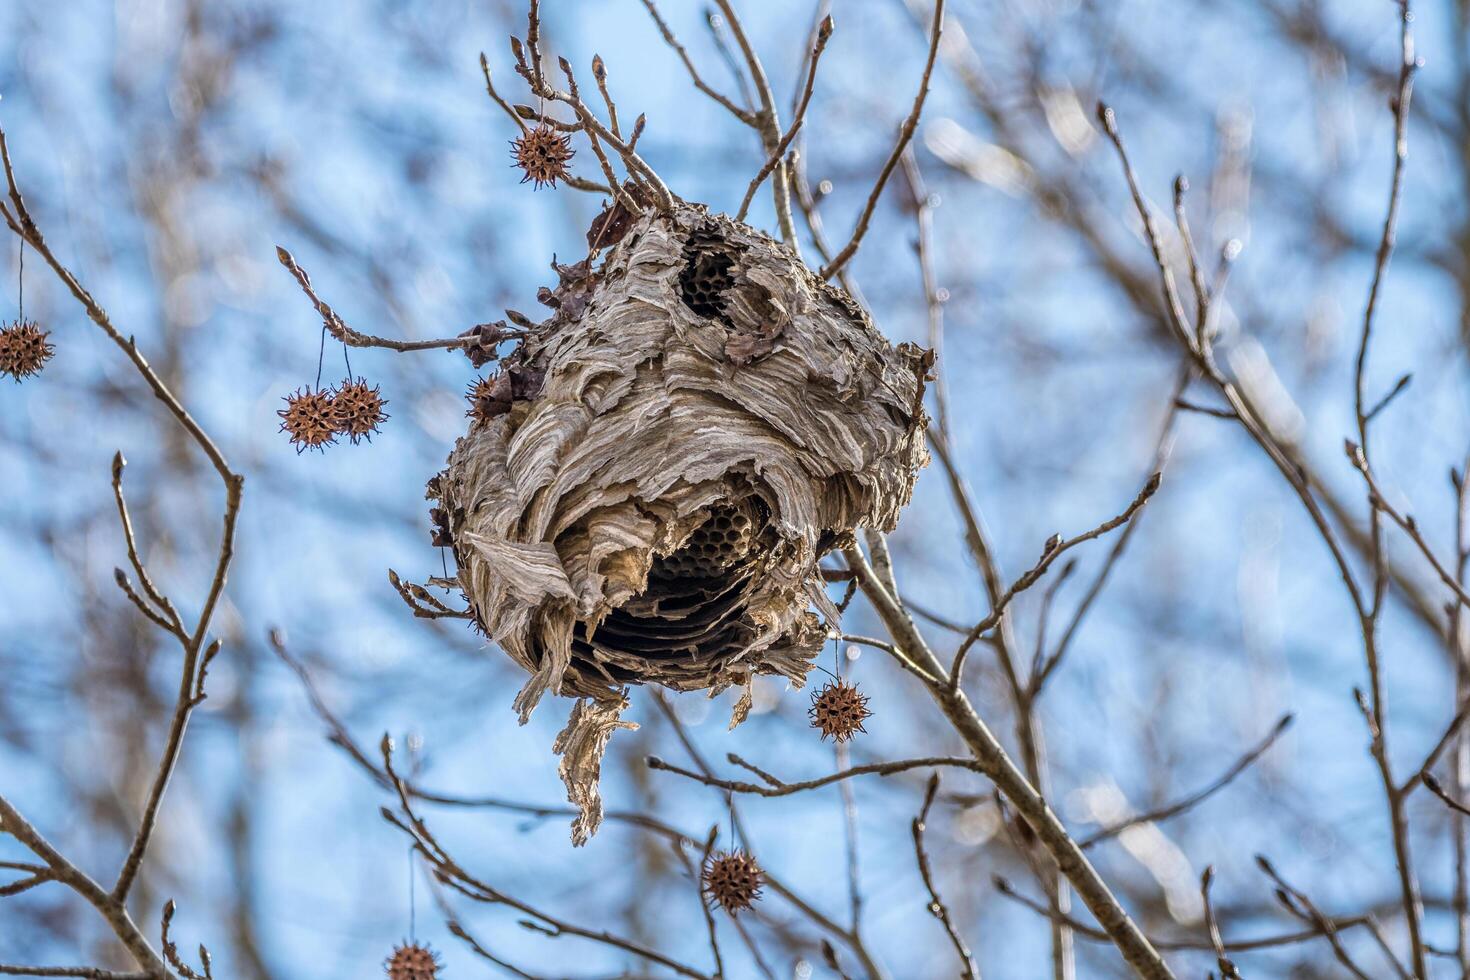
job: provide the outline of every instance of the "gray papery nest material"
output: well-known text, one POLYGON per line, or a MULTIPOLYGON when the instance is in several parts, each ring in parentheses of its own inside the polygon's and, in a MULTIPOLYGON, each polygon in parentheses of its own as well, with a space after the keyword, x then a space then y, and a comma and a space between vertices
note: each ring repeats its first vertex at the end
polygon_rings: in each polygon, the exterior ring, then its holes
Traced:
POLYGON ((753 674, 777 674, 800 686, 819 651, 837 611, 824 591, 818 560, 862 528, 893 529, 927 455, 922 398, 927 359, 914 345, 891 346, 846 294, 812 274, 789 249, 754 229, 693 205, 631 219, 615 210, 594 224, 594 235, 620 234, 602 265, 555 266, 562 282, 541 299, 555 310, 504 362, 445 468, 429 485, 438 537, 455 549, 460 584, 484 633, 532 675, 513 703, 523 724, 546 691, 580 698, 555 745, 570 800, 582 810, 572 827, 573 842, 584 843, 602 820, 598 780, 603 753, 628 704, 627 684, 655 683, 680 691, 744 687, 730 727, 749 713, 753 674))

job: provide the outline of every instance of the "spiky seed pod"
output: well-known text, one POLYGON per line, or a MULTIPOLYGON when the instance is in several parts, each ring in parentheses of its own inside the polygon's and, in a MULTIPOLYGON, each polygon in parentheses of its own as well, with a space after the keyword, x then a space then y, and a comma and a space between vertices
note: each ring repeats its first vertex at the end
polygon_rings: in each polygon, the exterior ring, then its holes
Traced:
POLYGON ((702 872, 703 890, 708 900, 724 909, 730 916, 751 908, 754 902, 759 899, 765 876, 756 861, 743 849, 716 853, 707 863, 702 872))
POLYGON ((466 415, 480 421, 486 421, 502 413, 509 408, 509 393, 505 383, 501 383, 501 374, 478 378, 470 384, 465 395, 471 406, 466 415))
POLYGON ((568 163, 575 153, 571 146, 570 136, 559 133, 550 125, 543 123, 534 129, 528 130, 519 138, 511 141, 515 165, 524 172, 522 184, 530 180, 537 189, 544 185, 555 186, 557 179, 565 179, 569 176, 568 163))
POLYGON ((371 434, 378 432, 378 426, 390 418, 382 409, 388 403, 381 396, 379 386, 370 386, 364 378, 360 377, 354 380, 350 378, 339 384, 331 398, 336 415, 336 433, 348 436, 354 445, 364 438, 370 440, 371 434))
POLYGON ((830 736, 839 742, 849 741, 856 732, 866 732, 863 722, 873 714, 867 707, 869 698, 861 693, 855 685, 838 680, 827 684, 819 691, 814 694, 809 712, 812 727, 821 731, 823 740, 830 736))
MULTIPOLYGON (((580 809, 572 829, 574 843, 584 842, 601 821, 600 764, 609 739, 620 728, 629 685, 657 684, 676 691, 721 691, 764 673, 802 684, 839 612, 826 593, 819 561, 863 528, 893 529, 925 459, 924 352, 906 344, 894 349, 847 294, 807 269, 789 249, 747 225, 683 204, 640 214, 598 261, 557 267, 548 320, 525 328, 520 345, 501 359, 486 408, 472 420, 428 494, 448 521, 440 540, 450 540, 469 605, 497 646, 530 674, 513 707, 525 719, 547 692, 581 699, 554 745, 569 798, 580 809)), ((749 701, 739 700, 732 720, 744 718, 749 701)))
POLYGON ((46 363, 54 354, 55 347, 47 342, 48 332, 41 330, 38 324, 29 320, 17 320, 0 330, 0 375, 9 375, 17 382, 40 372, 46 363))
POLYGON ((389 980, 435 980, 442 966, 438 954, 430 948, 415 942, 407 942, 396 947, 385 963, 386 974, 389 980))
POLYGON ((285 397, 286 407, 276 413, 283 420, 280 429, 289 435, 290 442, 297 447, 298 454, 307 449, 316 449, 324 452, 326 446, 334 443, 339 421, 331 389, 313 389, 304 387, 285 397))

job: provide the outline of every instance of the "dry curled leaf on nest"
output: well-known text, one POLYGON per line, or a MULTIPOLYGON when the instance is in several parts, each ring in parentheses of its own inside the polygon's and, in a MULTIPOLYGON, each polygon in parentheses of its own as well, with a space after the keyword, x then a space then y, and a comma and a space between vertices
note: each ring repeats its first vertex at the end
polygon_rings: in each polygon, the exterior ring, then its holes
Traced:
POLYGON ((546 691, 582 699, 556 746, 570 797, 583 811, 572 829, 577 844, 595 831, 602 813, 596 783, 602 753, 627 704, 626 686, 647 683, 716 694, 761 672, 802 684, 826 634, 817 615, 837 619, 818 572, 818 560, 863 527, 892 530, 926 456, 922 407, 923 351, 906 344, 894 349, 846 294, 811 273, 790 250, 760 232, 697 206, 681 205, 668 213, 639 215, 600 265, 556 266, 561 283, 544 301, 554 310, 502 363, 485 411, 477 411, 431 488, 437 539, 454 547, 460 584, 483 631, 531 675, 514 702, 523 723, 546 691))

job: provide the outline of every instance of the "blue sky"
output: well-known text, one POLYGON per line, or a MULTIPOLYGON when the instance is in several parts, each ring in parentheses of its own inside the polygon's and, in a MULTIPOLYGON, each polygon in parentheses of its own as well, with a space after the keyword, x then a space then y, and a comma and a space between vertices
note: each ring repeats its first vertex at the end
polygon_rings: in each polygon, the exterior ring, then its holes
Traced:
MULTIPOLYGON (((230 976, 229 902, 247 892, 220 841, 232 805, 252 815, 244 866, 271 976, 364 977, 409 927, 405 841, 376 815, 383 795, 324 739, 296 681, 265 649, 265 630, 279 626, 366 746, 384 730, 423 737, 426 780, 443 789, 555 803, 563 797, 549 746, 568 706, 548 701, 522 729, 509 709, 518 671, 458 626, 434 630, 410 618, 386 584, 387 567, 417 580, 438 572, 422 490, 463 428, 461 392, 474 375, 459 355, 355 352, 352 367, 383 384, 393 418, 371 444, 298 457, 275 430, 280 396, 315 376, 318 324, 272 252, 285 244, 348 322, 371 334, 438 337, 534 304, 553 255, 577 256, 598 201, 566 190, 532 192, 510 167, 508 123, 485 97, 476 59, 486 50, 506 93, 515 91, 505 36, 524 27, 516 3, 336 1, 307 6, 256 0, 202 5, 203 34, 187 39, 184 3, 16 0, 0 9, 0 116, 31 203, 55 248, 160 365, 248 479, 239 558, 218 630, 227 642, 170 801, 157 891, 179 897, 178 934, 212 945, 230 976), (269 24, 216 77, 206 66, 255 24, 269 24)), ((1290 709, 1298 725, 1257 770, 1170 833, 1190 875, 1215 862, 1246 934, 1283 928, 1249 856, 1266 849, 1326 907, 1350 909, 1391 896, 1383 808, 1349 690, 1364 674, 1346 597, 1294 498, 1240 433, 1217 419, 1186 416, 1162 492, 1043 707, 1062 815, 1085 826, 1087 791, 1116 785, 1135 806, 1206 782, 1290 709)), ((1391 145, 1387 106, 1354 66, 1312 62, 1286 47, 1255 3, 990 3, 972 0, 950 8, 1003 88, 1020 38, 1043 42, 1042 87, 1115 102, 1148 194, 1163 207, 1175 172, 1194 174, 1201 240, 1244 239, 1221 341, 1237 373, 1268 360, 1296 402, 1303 445, 1330 483, 1361 506, 1361 491, 1339 448, 1351 425, 1351 361, 1371 258, 1325 250, 1293 205, 1292 187, 1324 191, 1342 225, 1368 239, 1382 221, 1391 145), (1240 211, 1207 176, 1222 156, 1222 133, 1247 134, 1252 186, 1240 211)), ((116 861, 121 843, 72 815, 128 792, 111 756, 143 713, 101 682, 122 651, 166 692, 172 651, 83 612, 115 605, 109 575, 123 557, 106 481, 117 448, 165 578, 192 609, 213 539, 219 492, 197 463, 180 466, 164 420, 125 365, 52 279, 27 264, 27 309, 55 331, 60 352, 42 380, 0 390, 0 661, 9 666, 0 789, 99 871, 116 861)), ((1051 532, 1075 533, 1118 511, 1142 483, 1177 361, 1084 250, 993 166, 977 181, 946 165, 946 148, 1002 142, 944 64, 916 143, 934 192, 957 450, 1012 576, 1029 565, 1051 532)), ((702 964, 707 953, 692 884, 665 877, 649 888, 648 848, 617 825, 574 852, 562 821, 440 809, 432 822, 467 865, 524 899, 593 925, 628 909, 668 951, 702 964)), ((645 156, 683 197, 733 209, 762 159, 753 137, 695 91, 636 0, 547 3, 548 44, 580 66, 602 54, 624 116, 648 114, 645 156)), ((1415 383, 1381 422, 1377 465, 1447 554, 1451 501, 1443 473, 1466 452, 1464 360, 1454 285, 1426 262, 1402 260, 1389 277, 1369 379, 1377 391, 1412 369, 1415 383)), ((901 2, 839 0, 803 149, 813 178, 834 181, 822 210, 831 237, 846 235, 915 88, 923 37, 901 2)), ((923 780, 858 785, 867 933, 896 976, 948 976, 951 955, 924 904, 906 833, 923 780)), ((1032 978, 1046 930, 990 893, 992 871, 1025 880, 977 808, 950 807, 938 823, 941 869, 987 977, 1032 978)), ((762 859, 834 916, 845 911, 840 800, 830 793, 741 804, 762 859)), ((948 616, 972 623, 985 609, 940 472, 930 468, 893 543, 909 594, 948 616)), ((733 750, 794 778, 830 770, 832 754, 804 729, 805 695, 772 689, 767 709, 726 735, 726 704, 681 696, 677 709, 710 759, 733 750)), ((1448 719, 1452 697, 1439 643, 1396 604, 1384 621, 1397 752, 1417 760, 1448 719)), ((641 768, 643 754, 678 752, 645 691, 633 708, 645 731, 616 739, 603 784, 611 807, 652 798, 665 818, 700 836, 725 813, 718 796, 641 768)), ((924 340, 924 307, 908 217, 890 193, 853 268, 880 326, 892 340, 924 340)), ((870 650, 851 666, 880 711, 853 753, 860 760, 955 750, 905 675, 870 650)), ((1453 146, 1415 122, 1400 244, 1442 248, 1467 206, 1453 146)), ((584 976, 628 966, 606 948, 533 934, 494 909, 465 916, 487 947, 535 972, 584 976)), ((1101 142, 1068 161, 1041 128, 1026 137, 1147 272, 1119 174, 1101 142)), ((793 90, 809 12, 752 1, 747 24, 781 94, 793 90)), ((1420 9, 1421 105, 1446 114, 1455 56, 1447 3, 1420 9)), ((1391 4, 1326 3, 1327 19, 1372 64, 1392 68, 1397 41, 1391 4)), ((70 962, 93 954, 95 927, 9 930, 0 904, 0 956, 70 962)), ((1436 802, 1414 799, 1426 893, 1446 894, 1450 867, 1436 802)), ((693 5, 665 4, 713 84, 734 90, 693 5)), ((421 880, 416 926, 462 977, 482 970, 443 929, 421 880)), ((976 673, 974 697, 1009 739, 1004 694, 989 663, 976 673)), ((1122 848, 1098 862, 1140 894, 1162 887, 1122 848)), ((1089 950, 1082 976, 1115 976, 1115 960, 1089 950)), ((1081 552, 1078 582, 1099 566, 1106 544, 1081 552)), ((1023 636, 1034 637, 1035 595, 1016 609, 1023 636)), ((1430 910, 1437 943, 1450 937, 1448 915, 1430 910)), ((847 629, 879 629, 858 606, 847 629)), ((75 907, 57 892, 35 907, 75 907)), ((764 195, 751 220, 771 225, 764 195)))

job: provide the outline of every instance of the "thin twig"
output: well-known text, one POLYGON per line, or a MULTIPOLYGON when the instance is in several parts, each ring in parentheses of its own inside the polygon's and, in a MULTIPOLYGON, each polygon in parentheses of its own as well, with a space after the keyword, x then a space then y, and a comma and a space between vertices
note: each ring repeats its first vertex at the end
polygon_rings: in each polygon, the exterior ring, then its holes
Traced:
MULTIPOLYGON (((1027 896, 1021 894, 1004 878, 996 876, 994 882, 997 889, 1003 896, 1046 918, 1060 918, 1079 935, 1091 941, 1105 943, 1112 941, 1107 933, 1096 927, 1071 917, 1063 916, 1027 896)), ((1224 941, 1226 953, 1250 952, 1293 945, 1319 938, 1322 934, 1317 928, 1245 940, 1224 941)), ((1154 938, 1150 940, 1156 948, 1163 951, 1216 950, 1210 937, 1200 939, 1178 939, 1154 938)), ((1352 916, 1332 920, 1333 928, 1340 931, 1358 927, 1369 927, 1372 916, 1352 916)))
MULTIPOLYGON (((643 210, 619 181, 607 156, 603 150, 595 130, 584 125, 581 128, 587 138, 589 145, 598 161, 608 185, 612 190, 615 197, 630 214, 639 214, 643 210)), ((576 108, 583 105, 573 69, 569 61, 564 57, 559 59, 559 64, 567 81, 570 96, 576 108)), ((616 127, 615 110, 610 110, 612 122, 616 127)), ((578 108, 579 117, 584 113, 578 108)), ((609 108, 612 103, 608 101, 609 108)))
MULTIPOLYGON (((859 818, 854 783, 847 779, 838 783, 843 818, 844 840, 850 916, 848 925, 854 936, 861 936, 864 900, 860 874, 859 818)), ((852 766, 848 743, 840 741, 834 747, 834 757, 837 770, 844 771, 852 766)))
POLYGON ((276 251, 279 262, 290 272, 323 320, 329 333, 340 342, 352 347, 369 347, 382 348, 403 352, 437 349, 454 349, 480 342, 477 335, 460 336, 452 338, 418 341, 401 341, 364 334, 353 329, 324 301, 317 294, 306 271, 300 267, 290 252, 278 245, 276 251))
MULTIPOLYGON (((329 741, 340 749, 377 784, 392 790, 393 784, 387 772, 353 737, 345 725, 327 704, 306 666, 290 652, 280 630, 270 630, 269 645, 299 680, 313 712, 327 726, 329 741)), ((414 799, 428 804, 458 808, 492 809, 541 819, 577 816, 579 810, 563 805, 547 805, 495 797, 455 795, 424 787, 407 779, 402 779, 403 788, 414 799)), ((870 975, 881 980, 886 974, 857 937, 801 897, 768 868, 762 868, 766 884, 816 927, 851 948, 870 975)), ((669 842, 681 853, 686 849, 698 849, 702 842, 687 832, 643 812, 609 809, 603 818, 653 834, 669 842)), ((752 954, 758 958, 760 951, 751 945, 752 954)), ((665 706, 665 700, 659 697, 658 704, 665 706)), ((683 737, 682 728, 675 728, 683 737)))
MULTIPOLYGON (((1343 945, 1331 920, 1322 913, 1306 894, 1288 883, 1276 870, 1270 861, 1263 855, 1256 855, 1256 862, 1263 872, 1276 884, 1278 901, 1290 913, 1302 920, 1317 927, 1332 948, 1336 959, 1361 980, 1371 980, 1354 962, 1343 945)), ((1391 956, 1392 963, 1401 977, 1405 976, 1401 965, 1391 956)))
POLYGON ((1174 206, 1176 225, 1186 254, 1192 286, 1196 299, 1196 323, 1197 343, 1206 343, 1202 335, 1206 328, 1211 301, 1211 295, 1205 286, 1198 255, 1188 221, 1185 197, 1189 187, 1187 178, 1181 174, 1176 177, 1174 184, 1174 206))
MULTIPOLYGON (((38 252, 101 330, 121 349, 153 392, 214 467, 225 488, 220 542, 213 572, 193 629, 171 628, 183 648, 178 692, 164 745, 139 822, 112 890, 107 894, 63 859, 32 827, 27 847, 44 859, 59 879, 94 904, 141 967, 167 975, 167 967, 129 919, 125 901, 142 865, 167 788, 178 763, 189 718, 203 698, 202 670, 219 646, 206 646, 207 636, 233 560, 236 528, 245 478, 231 469, 222 452, 148 363, 133 337, 123 337, 104 309, 56 257, 30 213, 17 182, 4 130, 0 130, 0 161, 5 173, 9 206, 0 202, 0 213, 9 229, 38 252)), ((157 591, 136 557, 136 548, 120 493, 121 456, 114 459, 114 478, 127 544, 146 593, 157 601, 172 625, 178 617, 168 617, 173 606, 157 591)), ((12 834, 12 819, 25 823, 9 804, 0 801, 6 811, 3 822, 12 834)))
POLYGON ((592 69, 594 78, 608 113, 610 128, 615 136, 622 137, 616 104, 610 94, 607 83, 607 72, 605 63, 599 54, 594 54, 592 62, 592 69))
POLYGON ((919 814, 912 820, 911 829, 919 871, 931 900, 927 908, 942 924, 961 961, 964 976, 969 980, 980 980, 980 975, 970 950, 954 924, 948 908, 941 897, 934 882, 924 842, 925 825, 940 783, 940 775, 936 772, 930 777, 919 814))
POLYGON ((0 975, 31 977, 60 977, 83 978, 87 980, 155 980, 156 974, 137 972, 122 972, 90 967, 69 967, 27 966, 0 964, 0 975))
POLYGON ((908 115, 900 127, 898 138, 871 191, 848 242, 819 273, 823 279, 830 278, 844 267, 860 247, 887 180, 898 163, 916 128, 929 90, 930 81, 939 49, 943 26, 945 0, 934 0, 933 18, 929 36, 929 46, 919 88, 908 115))
MULTIPOLYGON (((43 861, 55 881, 71 889, 96 909, 143 971, 141 975, 151 979, 169 976, 166 965, 133 920, 124 904, 115 898, 93 879, 69 861, 4 797, 0 795, 0 828, 43 861)), ((86 973, 63 974, 48 975, 90 976, 86 973)))
MULTIPOLYGON (((1038 697, 1049 679, 1060 665, 1088 613, 1105 586, 1112 571, 1116 568, 1139 525, 1139 521, 1133 519, 1121 530, 1101 568, 1072 616, 1055 650, 1040 663, 1038 670, 1033 671, 1029 694, 1032 699, 1038 697)), ((1174 391, 1175 396, 1161 426, 1150 467, 1151 472, 1163 474, 1169 462, 1172 454, 1174 430, 1177 420, 1178 396, 1187 386, 1193 373, 1189 366, 1180 370, 1174 391)))
POLYGON ((1470 715, 1470 698, 1466 698, 1462 702, 1437 742, 1411 776, 1407 778, 1398 791, 1402 795, 1408 795, 1422 779, 1424 773, 1433 769, 1443 752, 1461 731, 1470 715))
POLYGON ((936 426, 940 436, 947 445, 951 442, 950 417, 944 351, 944 313, 945 297, 938 284, 933 259, 933 230, 936 195, 931 195, 927 188, 913 147, 909 145, 904 150, 901 159, 912 206, 914 210, 916 235, 914 245, 924 295, 927 318, 927 346, 935 356, 934 379, 931 387, 934 397, 936 426))
POLYGON ((1174 802, 1131 817, 1108 826, 1080 840, 1080 846, 1085 849, 1117 836, 1132 827, 1167 820, 1191 809, 1226 787, 1263 755, 1286 732, 1295 717, 1289 713, 1280 718, 1265 739, 1235 762, 1225 773, 1204 787, 1174 802))
MULTIPOLYGON (((775 877, 763 866, 766 884, 816 925, 846 945, 874 980, 887 980, 887 971, 867 947, 861 936, 855 934, 818 910, 775 877)), ((713 770, 691 738, 668 696, 663 691, 656 691, 654 700, 683 748, 703 776, 713 779, 713 770)), ((752 838, 744 824, 736 799, 729 793, 721 792, 721 797, 730 814, 735 836, 748 851, 753 850, 752 838)), ((742 929, 742 934, 756 959, 761 960, 759 951, 742 929)), ((741 760, 742 764, 753 771, 760 772, 741 760)))
POLYGON ((748 186, 736 216, 736 221, 743 221, 755 194, 759 187, 781 162, 788 148, 802 126, 814 88, 819 60, 833 31, 833 22, 830 15, 821 22, 809 60, 807 75, 801 98, 796 108, 792 123, 771 152, 766 162, 748 186))
POLYGON ((1365 421, 1371 422, 1403 392, 1410 386, 1413 377, 1412 373, 1404 373, 1395 384, 1365 415, 1365 421))
POLYGON ((1470 815, 1470 806, 1454 799, 1431 773, 1421 773, 1421 780, 1425 786, 1433 794, 1443 801, 1446 805, 1459 814, 1470 815))
POLYGON ((1078 545, 1097 538, 1127 523, 1148 501, 1157 491, 1161 482, 1161 472, 1155 472, 1134 499, 1122 513, 1085 532, 1065 540, 1056 534, 1045 543, 1041 557, 1034 566, 1014 582, 1002 595, 989 614, 972 628, 958 649, 949 672, 951 685, 958 688, 962 682, 962 672, 969 650, 982 635, 995 627, 1014 598, 1031 587, 1044 575, 1056 558, 1078 545))
MULTIPOLYGON (((1046 918, 1061 919, 1080 936, 1094 942, 1107 943, 1112 941, 1107 933, 1092 925, 1059 913, 1020 893, 1003 877, 995 876, 994 883, 1001 895, 1046 918)), ((1323 933, 1314 928, 1252 939, 1224 941, 1226 953, 1243 953, 1294 945, 1319 938, 1323 933)), ((1157 949, 1170 952, 1196 950, 1214 951, 1214 944, 1209 937, 1198 939, 1174 939, 1155 937, 1150 940, 1157 949)), ((1341 931, 1360 927, 1372 930, 1373 920, 1371 914, 1338 918, 1331 920, 1334 930, 1341 931)))
MULTIPOLYGON (((1355 373, 1355 411, 1358 428, 1358 447, 1349 442, 1349 453, 1370 486, 1370 525, 1366 549, 1372 569, 1371 594, 1365 594, 1346 558, 1336 532, 1328 522, 1315 497, 1308 472, 1273 435, 1249 399, 1228 380, 1214 362, 1208 329, 1190 332, 1151 212, 1144 200, 1111 109, 1100 103, 1097 116, 1117 152, 1162 282, 1171 328, 1203 373, 1223 395, 1237 419, 1277 467, 1302 502, 1334 560, 1359 620, 1371 694, 1357 697, 1371 735, 1370 751, 1384 788, 1414 974, 1420 980, 1427 977, 1422 929, 1422 903, 1414 870, 1403 797, 1394 778, 1386 737, 1382 674, 1376 633, 1391 573, 1383 545, 1381 513, 1387 513, 1415 538, 1412 522, 1384 509, 1386 503, 1375 489, 1368 452, 1368 432, 1369 412, 1365 405, 1364 378, 1367 354, 1379 289, 1392 247, 1406 154, 1407 111, 1416 64, 1411 31, 1412 16, 1407 0, 1400 0, 1401 61, 1398 91, 1392 105, 1395 122, 1394 168, 1387 211, 1364 320, 1355 373)), ((1441 567, 1422 538, 1416 539, 1422 550, 1458 596, 1463 589, 1441 567)))
MULTIPOLYGON (((131 518, 122 489, 121 480, 126 461, 119 450, 114 456, 112 464, 112 485, 129 558, 147 597, 157 608, 159 617, 168 622, 159 622, 167 632, 187 642, 181 618, 171 602, 154 584, 142 561, 138 551, 131 518)), ((135 604, 153 619, 151 611, 135 598, 135 604)), ((123 584, 119 571, 119 585, 123 584)), ((131 591, 125 586, 125 591, 131 591)))
MULTIPOLYGON (((652 193, 660 211, 666 213, 674 208, 674 197, 662 179, 633 148, 630 142, 626 142, 611 132, 580 99, 569 92, 553 88, 544 81, 533 87, 533 94, 540 98, 564 104, 571 108, 590 140, 594 135, 619 155, 628 171, 636 179, 641 179, 652 193)), ((630 139, 635 139, 641 128, 635 126, 635 133, 630 139)))
POLYGON ((687 70, 694 85, 702 92, 732 113, 739 120, 749 126, 756 127, 756 121, 753 114, 737 105, 727 97, 704 82, 687 51, 674 34, 662 16, 654 0, 643 0, 643 4, 655 22, 664 40, 677 54, 687 70))
POLYGON ((1411 515, 1406 515, 1389 503, 1380 488, 1362 449, 1359 445, 1349 441, 1345 448, 1352 465, 1362 474, 1370 492, 1370 500, 1375 509, 1387 515, 1413 542, 1441 580, 1454 594, 1458 601, 1470 607, 1470 592, 1442 562, 1420 530, 1416 519, 1411 515))
POLYGON ((1207 927, 1211 942, 1217 957, 1217 964, 1221 972, 1221 980, 1242 980, 1241 976, 1232 960, 1228 956, 1210 896, 1214 873, 1213 866, 1207 866, 1201 876, 1200 889, 1207 927))
POLYGON ((417 849, 432 866, 437 879, 461 894, 480 902, 505 905, 537 920, 540 930, 551 936, 574 935, 620 949, 693 980, 714 980, 709 975, 642 944, 605 930, 598 931, 577 926, 506 894, 465 871, 438 841, 413 806, 413 798, 392 764, 392 741, 385 736, 382 741, 383 768, 398 797, 400 817, 385 807, 381 812, 385 819, 408 835, 417 849))
MULTIPOLYGON (((780 121, 774 94, 762 63, 745 33, 742 23, 730 0, 715 0, 719 7, 744 58, 761 107, 752 123, 759 133, 764 148, 768 155, 772 155, 781 137, 780 121)), ((780 233, 783 242, 800 256, 800 248, 791 211, 789 177, 784 161, 778 162, 772 182, 773 201, 780 233)))
POLYGON ((718 832, 718 824, 711 828, 704 845, 698 868, 701 873, 694 875, 694 881, 696 896, 706 923, 710 946, 715 964, 715 977, 719 978, 725 976, 723 960, 718 940, 718 933, 712 907, 705 894, 701 871, 709 866, 718 832))
POLYGON ((1173 405, 1181 410, 1227 420, 1238 420, 1239 416, 1233 409, 1225 409, 1199 405, 1182 398, 1176 398, 1173 405))
POLYGON ((509 115, 523 134, 527 131, 527 127, 519 115, 503 97, 495 90, 487 57, 484 52, 480 52, 480 63, 485 81, 487 93, 492 100, 509 115))
POLYGON ((1298 496, 1328 549, 1355 609, 1361 613, 1367 609, 1362 593, 1337 535, 1313 494, 1307 474, 1268 429, 1246 395, 1224 376, 1216 363, 1210 345, 1200 346, 1199 337, 1209 338, 1208 332, 1193 331, 1184 313, 1171 265, 1168 261, 1151 210, 1144 198, 1112 109, 1101 101, 1097 107, 1097 117, 1117 153, 1131 197, 1143 223, 1146 239, 1161 280, 1168 323, 1174 336, 1190 355, 1201 372, 1225 398, 1235 418, 1266 454, 1298 496))
MULTIPOLYGON (((673 773, 727 792, 758 795, 768 797, 780 797, 819 788, 858 776, 874 774, 886 776, 918 768, 951 767, 980 771, 980 767, 973 759, 962 757, 928 757, 856 766, 813 779, 794 782, 785 782, 767 774, 760 773, 769 785, 762 785, 741 781, 727 780, 682 768, 667 762, 656 756, 650 756, 645 760, 649 768, 673 773)), ((733 754, 729 758, 732 763, 760 772, 733 754)))
MULTIPOLYGON (((1455 695, 1462 706, 1449 726, 1454 733, 1454 753, 1449 767, 1452 795, 1463 796, 1470 781, 1470 735, 1464 727, 1462 716, 1470 705, 1470 666, 1464 633, 1466 619, 1464 606, 1454 603, 1448 618, 1448 646, 1455 665, 1455 695)), ((1456 813, 1450 818, 1455 865, 1452 905, 1456 922, 1455 958, 1463 975, 1470 975, 1470 842, 1465 815, 1456 813)), ((1450 480, 1455 496, 1454 549, 1457 555, 1456 580, 1463 585, 1470 567, 1470 482, 1465 475, 1470 466, 1469 454, 1460 470, 1450 469, 1450 480)), ((1442 743, 1436 746, 1419 772, 1427 771, 1442 750, 1442 743)))

